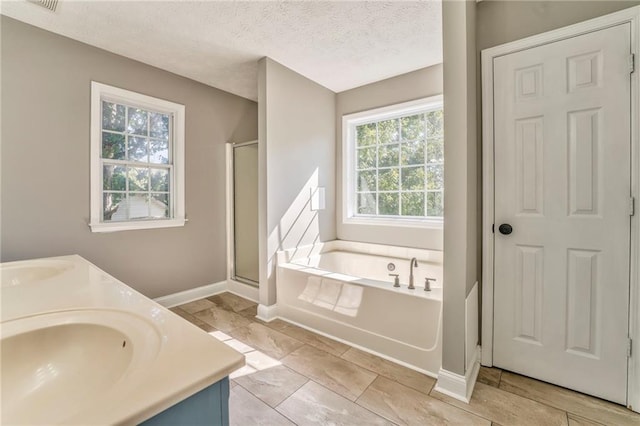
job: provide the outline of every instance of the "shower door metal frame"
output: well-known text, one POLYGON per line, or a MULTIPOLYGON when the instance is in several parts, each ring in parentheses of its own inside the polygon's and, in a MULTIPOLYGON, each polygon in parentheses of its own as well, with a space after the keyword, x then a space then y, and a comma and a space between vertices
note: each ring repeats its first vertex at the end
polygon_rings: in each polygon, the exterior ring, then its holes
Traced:
MULTIPOLYGON (((226 174, 227 180, 226 191, 227 213, 227 228, 228 232, 227 239, 227 256, 228 260, 227 271, 227 279, 229 283, 238 282, 250 286, 257 290, 260 283, 246 278, 236 276, 235 226, 235 149, 246 146, 255 145, 259 144, 257 140, 240 143, 227 142, 226 147, 226 174)), ((245 295, 254 298, 258 299, 253 295, 245 295)))

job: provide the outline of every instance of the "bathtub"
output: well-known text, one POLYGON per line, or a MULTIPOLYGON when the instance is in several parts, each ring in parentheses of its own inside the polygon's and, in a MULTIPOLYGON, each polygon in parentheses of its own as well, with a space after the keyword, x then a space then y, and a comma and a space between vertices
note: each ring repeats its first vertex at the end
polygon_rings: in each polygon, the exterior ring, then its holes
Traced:
POLYGON ((279 252, 276 274, 278 317, 362 349, 429 375, 436 377, 441 365, 442 291, 442 252, 337 241, 279 252), (415 290, 408 290, 409 266, 411 257, 418 258, 418 267, 414 269, 415 290), (388 273, 400 273, 401 288, 393 288, 393 279, 388 273), (433 278, 430 291, 423 290, 426 277, 433 278))

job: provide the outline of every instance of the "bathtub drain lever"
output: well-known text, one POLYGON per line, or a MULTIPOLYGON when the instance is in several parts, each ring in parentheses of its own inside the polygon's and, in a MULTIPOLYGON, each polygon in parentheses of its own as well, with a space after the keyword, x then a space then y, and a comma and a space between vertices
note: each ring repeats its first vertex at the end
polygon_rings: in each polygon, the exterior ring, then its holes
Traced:
POLYGON ((399 276, 399 274, 392 274, 392 273, 388 275, 390 276, 394 276, 394 287, 400 287, 399 276))

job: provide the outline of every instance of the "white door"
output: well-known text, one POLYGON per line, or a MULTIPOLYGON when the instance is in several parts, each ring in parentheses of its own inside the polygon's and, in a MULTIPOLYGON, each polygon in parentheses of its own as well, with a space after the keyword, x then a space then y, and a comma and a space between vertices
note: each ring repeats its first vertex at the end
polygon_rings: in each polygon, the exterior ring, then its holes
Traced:
POLYGON ((494 59, 495 173, 494 364, 499 367, 619 403, 626 404, 630 238, 630 24, 624 24, 503 56, 494 59))

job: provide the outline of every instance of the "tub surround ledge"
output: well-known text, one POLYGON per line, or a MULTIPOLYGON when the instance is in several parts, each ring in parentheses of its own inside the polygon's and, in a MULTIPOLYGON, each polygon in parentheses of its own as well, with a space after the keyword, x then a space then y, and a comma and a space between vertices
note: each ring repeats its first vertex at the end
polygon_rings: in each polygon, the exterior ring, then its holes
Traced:
POLYGON ((443 251, 415 248, 385 245, 343 240, 333 240, 326 242, 279 251, 277 255, 278 264, 288 263, 296 260, 316 256, 326 252, 337 251, 342 251, 367 254, 386 257, 403 258, 408 259, 415 257, 420 261, 422 261, 439 264, 443 263, 443 251))

